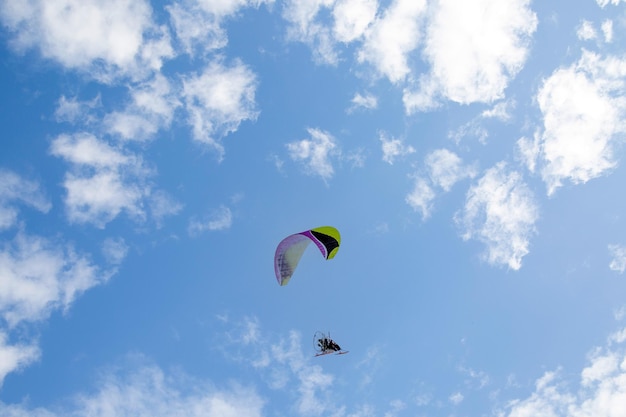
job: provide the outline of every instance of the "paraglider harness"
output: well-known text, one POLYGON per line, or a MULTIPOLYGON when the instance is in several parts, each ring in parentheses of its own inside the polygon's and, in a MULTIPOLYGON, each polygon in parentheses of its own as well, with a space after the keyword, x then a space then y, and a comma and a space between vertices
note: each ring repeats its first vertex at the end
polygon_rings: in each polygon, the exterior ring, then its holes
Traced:
POLYGON ((327 335, 319 331, 315 333, 313 340, 316 353, 315 356, 319 356, 331 354, 342 355, 349 352, 342 349, 335 341, 331 339, 330 334, 327 335))
POLYGON ((330 352, 328 351, 336 352, 341 350, 341 347, 335 342, 332 339, 328 338, 321 338, 319 339, 318 340, 318 345, 321 351, 324 352, 330 352))

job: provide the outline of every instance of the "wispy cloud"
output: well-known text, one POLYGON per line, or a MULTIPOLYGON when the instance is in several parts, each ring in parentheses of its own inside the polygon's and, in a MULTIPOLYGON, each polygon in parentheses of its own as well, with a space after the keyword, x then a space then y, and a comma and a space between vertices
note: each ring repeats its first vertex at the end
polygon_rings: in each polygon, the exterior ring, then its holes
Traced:
POLYGON ((86 101, 80 100, 76 97, 67 97, 63 95, 58 99, 57 107, 54 113, 55 119, 59 122, 67 122, 73 124, 79 122, 83 125, 88 125, 96 122, 96 118, 90 113, 95 109, 102 105, 100 95, 98 95, 92 99, 86 101))
POLYGON ((338 146, 334 137, 329 133, 319 129, 309 128, 308 131, 310 138, 288 143, 287 148, 290 156, 293 160, 304 162, 307 173, 319 176, 326 181, 330 179, 334 173, 334 169, 330 158, 338 153, 338 146))
MULTIPOLYGON (((269 387, 274 390, 280 390, 282 394, 288 397, 293 406, 292 414, 304 416, 333 415, 340 410, 333 402, 330 395, 332 386, 334 382, 334 376, 324 371, 322 366, 310 364, 312 357, 303 352, 301 337, 298 332, 292 331, 285 335, 267 335, 260 331, 260 324, 257 318, 246 317, 242 320, 228 321, 223 322, 229 326, 225 340, 229 341, 229 346, 223 346, 225 354, 228 358, 249 363, 265 376, 269 387)), ((339 412, 338 416, 344 415, 339 412)))
POLYGON ((188 231, 192 236, 207 231, 216 231, 228 229, 232 226, 233 216, 231 210, 225 206, 221 206, 216 210, 206 219, 202 220, 192 219, 189 224, 188 231))
POLYGON ((538 208, 534 196, 518 172, 509 170, 505 164, 501 162, 488 170, 467 192, 465 206, 462 211, 455 215, 456 222, 462 229, 463 240, 476 239, 482 242, 487 246, 486 259, 490 264, 505 265, 514 270, 518 270, 521 266, 522 259, 529 251, 530 238, 535 232, 535 223, 538 218, 538 208))
POLYGON ((405 200, 414 210, 421 212, 423 221, 429 218, 432 212, 437 194, 437 188, 441 189, 444 193, 450 191, 454 184, 463 179, 468 178, 474 178, 477 174, 476 168, 472 165, 464 164, 460 157, 454 153, 446 149, 438 149, 426 155, 424 162, 427 176, 420 174, 416 174, 413 190, 408 194, 405 200))
POLYGON ((609 266, 610 269, 617 272, 622 273, 626 270, 626 247, 622 245, 611 244, 607 246, 612 259, 611 260, 609 266))
POLYGON ((93 392, 79 393, 74 399, 65 401, 63 405, 50 409, 32 409, 25 405, 11 405, 0 402, 0 414, 15 417, 28 416, 47 417, 80 416, 100 417, 115 416, 138 416, 167 417, 175 415, 182 415, 190 417, 262 417, 264 401, 254 389, 235 384, 222 388, 218 388, 208 380, 200 380, 181 372, 168 374, 156 365, 126 365, 122 371, 104 373, 102 377, 96 380, 93 392))
POLYGON ((34 181, 24 179, 15 173, 11 171, 0 169, 0 231, 7 229, 16 225, 19 213, 18 206, 23 204, 32 207, 41 212, 45 213, 49 211, 51 207, 51 203, 46 198, 38 183, 34 181))
POLYGON ((152 138, 159 129, 169 127, 174 117, 174 112, 181 104, 168 79, 160 74, 156 74, 153 78, 129 89, 131 103, 122 111, 115 111, 106 115, 103 123, 108 133, 115 135, 125 140, 143 140, 152 138))
MULTIPOLYGON (((13 343, 8 342, 9 336, 0 329, 0 387, 4 379, 9 373, 18 371, 29 365, 39 359, 41 353, 39 347, 33 343, 25 343, 21 342, 13 343)), ((2 404, 0 401, 0 412, 2 409, 2 404)))
POLYGON ((267 3, 271 4, 275 0, 230 0, 215 2, 199 0, 176 1, 165 7, 168 12, 177 37, 187 54, 194 56, 198 50, 202 54, 225 47, 228 42, 226 31, 222 26, 225 20, 236 15, 238 11, 246 7, 258 7, 262 4, 267 3))
POLYGON ((333 65, 337 63, 339 58, 336 50, 334 37, 331 28, 319 22, 317 19, 318 14, 322 8, 330 8, 333 4, 335 0, 285 0, 283 8, 283 17, 288 23, 287 35, 291 40, 303 42, 307 44, 312 48, 314 60, 320 63, 331 64, 333 65))
POLYGON ((365 93, 363 96, 361 93, 356 93, 351 101, 351 105, 348 109, 348 113, 351 113, 358 109, 362 108, 367 109, 376 109, 378 106, 378 101, 377 97, 369 93, 365 93))
POLYGON ((102 252, 105 258, 110 264, 114 265, 118 265, 122 263, 128 252, 129 248, 124 239, 122 238, 106 238, 102 245, 102 252))
POLYGON ((392 138, 387 138, 386 133, 380 133, 379 138, 381 142, 382 149, 383 155, 382 159, 389 164, 392 165, 397 157, 400 157, 415 153, 415 149, 410 145, 405 145, 402 139, 392 138))
POLYGON ((432 182, 440 187, 446 192, 450 191, 453 185, 459 181, 466 178, 474 178, 477 174, 477 169, 471 165, 465 165, 459 156, 452 152, 446 149, 438 149, 428 154, 425 159, 425 164, 432 182))
POLYGON ((623 0, 596 0, 597 4, 601 7, 603 8, 608 5, 610 4, 613 5, 619 5, 619 3, 625 1, 623 0))
POLYGON ((427 180, 421 177, 417 177, 414 184, 412 191, 406 196, 405 201, 416 211, 420 211, 422 215, 422 219, 425 220, 430 217, 433 207, 433 202, 436 196, 435 192, 429 184, 427 180))
POLYGON ((535 391, 528 397, 511 401, 501 415, 508 417, 535 416, 619 416, 623 414, 626 388, 626 372, 622 366, 626 358, 626 351, 624 347, 624 338, 616 336, 624 332, 623 330, 609 336, 606 346, 594 349, 590 355, 588 365, 580 373, 580 379, 578 384, 573 381, 566 381, 561 370, 547 372, 535 382, 535 391))
POLYGON ((188 113, 188 123, 192 126, 194 139, 200 142, 208 144, 218 152, 219 159, 223 159, 224 149, 220 141, 224 136, 236 130, 241 122, 248 120, 255 120, 258 114, 255 102, 255 94, 257 83, 255 74, 244 64, 237 62, 230 66, 226 66, 219 62, 215 61, 206 66, 200 74, 184 77, 183 82, 183 95, 185 99, 185 108, 188 113))

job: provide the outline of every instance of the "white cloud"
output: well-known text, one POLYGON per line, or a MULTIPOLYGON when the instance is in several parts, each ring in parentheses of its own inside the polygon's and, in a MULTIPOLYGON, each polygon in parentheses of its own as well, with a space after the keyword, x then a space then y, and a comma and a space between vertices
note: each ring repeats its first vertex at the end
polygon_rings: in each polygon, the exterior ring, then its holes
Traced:
POLYGON ((510 120, 512 116, 511 114, 514 109, 516 104, 514 100, 508 100, 497 103, 492 108, 481 113, 481 117, 488 119, 493 118, 502 121, 506 121, 510 120))
MULTIPOLYGON (((40 350, 36 345, 19 343, 17 344, 11 344, 7 343, 8 335, 4 332, 0 330, 0 387, 7 374, 20 370, 39 359, 40 355, 40 350)), ((2 409, 1 402, 0 404, 0 412, 2 409)))
POLYGON ((294 388, 295 400, 295 409, 301 415, 320 415, 327 414, 332 411, 334 407, 327 396, 334 379, 332 375, 324 372, 320 366, 308 364, 308 360, 303 353, 299 334, 292 331, 287 339, 281 338, 270 348, 271 354, 271 368, 276 369, 282 369, 294 388), (292 378, 296 381, 291 382, 292 378))
POLYGON ((613 39, 613 21, 607 19, 602 23, 601 28, 604 35, 604 39, 606 43, 611 43, 613 39))
POLYGON ((579 27, 577 31, 577 35, 579 39, 584 40, 591 40, 596 38, 597 36, 596 32, 593 26, 593 23, 587 20, 583 20, 579 27))
POLYGON ((322 8, 330 8, 336 0, 286 0, 284 4, 283 14, 283 18, 289 22, 288 31, 288 37, 293 40, 306 43, 313 48, 314 60, 321 63, 336 64, 338 61, 338 56, 335 50, 335 41, 331 29, 325 26, 316 19, 319 12, 322 8))
POLYGON ((397 157, 405 156, 416 152, 412 146, 404 144, 402 139, 393 139, 395 138, 387 139, 385 134, 381 133, 378 139, 382 142, 383 160, 391 165, 394 163, 394 159, 397 157))
POLYGON ((361 37, 365 31, 375 18, 378 6, 377 0, 337 0, 333 8, 334 26, 333 30, 336 39, 341 42, 351 42, 361 37))
POLYGON ((413 190, 407 195, 405 201, 416 211, 421 211, 422 217, 424 220, 428 218, 432 211, 432 203, 436 195, 426 180, 418 177, 415 181, 413 190))
POLYGON ((188 115, 188 122, 192 126, 194 139, 212 146, 218 151, 220 160, 223 156, 224 150, 219 140, 224 136, 237 130, 240 123, 246 120, 255 120, 258 114, 255 103, 255 92, 257 84, 256 76, 244 65, 236 62, 232 67, 227 67, 218 62, 214 61, 206 67, 202 73, 184 78, 183 83, 183 94, 186 100, 185 105, 188 115))
POLYGON ((330 160, 331 156, 336 153, 337 144, 333 136, 326 132, 319 129, 309 128, 307 130, 311 138, 289 143, 287 144, 287 148, 292 159, 296 161, 304 161, 308 173, 312 175, 317 175, 326 181, 330 179, 334 173, 334 169, 330 160))
POLYGON ((378 106, 378 101, 377 97, 369 93, 365 93, 365 95, 359 94, 361 93, 356 93, 354 97, 353 97, 351 101, 352 105, 349 107, 348 112, 350 113, 354 111, 359 108, 372 109, 376 109, 378 106))
POLYGON ((221 27, 219 18, 211 15, 199 7, 197 2, 176 2, 166 6, 177 36, 187 54, 194 55, 195 49, 201 49, 203 53, 222 48, 226 46, 228 42, 227 35, 224 29, 221 27))
POLYGON ((440 98, 448 99, 458 103, 489 102, 502 98, 509 82, 521 69, 529 53, 530 36, 534 33, 537 25, 537 18, 529 6, 530 0, 517 0, 505 2, 497 0, 477 0, 460 2, 452 0, 441 0, 436 2, 430 18, 426 36, 424 53, 426 58, 432 67, 429 73, 419 78, 417 90, 405 90, 403 99, 407 113, 428 110, 436 107, 440 98))
POLYGON ((439 186, 446 192, 450 190, 455 183, 465 178, 474 178, 477 174, 476 169, 472 166, 465 166, 460 157, 451 151, 444 149, 439 149, 428 154, 425 159, 425 163, 431 179, 433 183, 439 186))
POLYGON ((264 3, 273 3, 273 0, 236 0, 220 1, 198 0, 185 0, 176 2, 165 7, 169 14, 177 37, 182 44, 185 52, 193 56, 198 48, 204 53, 225 47, 228 41, 226 32, 222 26, 224 19, 233 16, 241 9, 245 7, 258 7, 264 3))
POLYGON ((42 238, 19 233, 12 242, 4 242, 0 249, 0 316, 12 327, 23 321, 35 321, 47 318, 53 309, 62 309, 67 310, 76 298, 90 288, 108 280, 108 275, 100 273, 97 267, 92 264, 89 258, 78 254, 69 246, 61 246, 42 238))
POLYGON ((612 259, 609 265, 610 269, 617 272, 622 273, 626 270, 626 248, 622 245, 612 244, 608 246, 608 248, 611 255, 612 259))
POLYGON ((229 387, 220 389, 205 380, 199 380, 183 373, 168 374, 155 365, 144 365, 126 372, 108 373, 98 381, 95 392, 81 394, 71 401, 65 401, 63 405, 50 410, 40 408, 32 410, 25 405, 11 405, 0 402, 0 414, 9 417, 71 417, 75 416, 104 417, 118 416, 159 417, 179 416, 192 417, 262 417, 264 401, 253 389, 233 384, 229 387))
POLYGON ((426 10, 426 0, 394 0, 385 11, 381 18, 376 19, 365 33, 365 40, 358 54, 358 62, 367 62, 373 65, 380 74, 388 78, 391 82, 396 83, 404 80, 410 71, 408 55, 417 48, 420 38, 420 19, 426 10))
POLYGON ((614 147, 626 131, 626 95, 624 91, 626 72, 626 60, 610 57, 604 59, 593 53, 584 50, 581 59, 571 67, 557 69, 542 85, 537 96, 537 101, 542 112, 544 129, 540 137, 539 152, 536 156, 542 165, 541 174, 550 195, 566 180, 576 183, 583 183, 606 173, 617 164, 614 154, 614 147))
POLYGON ((523 162, 532 174, 535 172, 538 157, 541 150, 540 143, 540 134, 535 134, 532 139, 525 137, 520 138, 516 143, 518 155, 518 158, 523 162))
POLYGON ((457 223, 463 230, 463 240, 476 239, 484 243, 487 247, 486 259, 490 264, 505 265, 512 269, 517 270, 521 267, 522 258, 529 252, 529 239, 534 233, 534 225, 538 217, 538 209, 533 194, 523 181, 521 175, 514 171, 508 171, 505 164, 501 162, 485 172, 484 176, 468 190, 464 209, 454 217, 457 223))
POLYGON ((455 392, 455 393, 449 396, 449 401, 455 405, 456 405, 460 404, 463 400, 464 398, 463 394, 459 392, 455 392))
POLYGON ((66 160, 73 166, 72 172, 67 173, 64 182, 67 193, 65 199, 68 217, 71 222, 84 223, 92 223, 100 228, 124 211, 132 217, 144 218, 142 199, 149 194, 149 187, 144 184, 145 178, 149 173, 143 166, 140 158, 126 154, 119 150, 87 133, 78 133, 72 136, 62 134, 51 142, 51 153, 66 160))
POLYGON ((615 5, 619 5, 620 2, 626 0, 596 0, 597 4, 601 7, 603 8, 608 5, 610 4, 615 5))
POLYGON ((0 169, 0 231, 15 226, 18 216, 18 209, 15 205, 22 204, 32 207, 41 212, 45 213, 49 211, 51 207, 50 203, 46 198, 40 188, 38 183, 23 178, 11 171, 0 169))
POLYGON ((131 103, 121 112, 115 111, 105 116, 104 123, 108 133, 116 135, 126 140, 142 140, 152 138, 160 129, 170 127, 175 111, 181 104, 172 89, 168 79, 157 73, 154 78, 130 89, 131 103))
POLYGON ((332 415, 341 416, 345 414, 333 403, 331 395, 334 376, 325 372, 321 366, 309 364, 314 353, 304 354, 300 333, 292 331, 286 336, 280 335, 273 335, 269 338, 260 331, 260 326, 257 319, 247 317, 231 324, 229 320, 221 320, 225 323, 232 326, 221 339, 228 344, 220 346, 227 358, 237 361, 242 361, 255 367, 263 376, 269 387, 273 390, 278 390, 284 397, 288 399, 293 408, 288 414, 305 416, 318 415, 332 415))
POLYGON ((560 372, 547 372, 544 376, 537 380, 535 390, 527 399, 518 399, 511 402, 506 413, 506 417, 524 417, 528 416, 547 417, 590 417, 594 416, 613 417, 623 416, 626 408, 626 352, 623 345, 623 337, 616 346, 610 342, 619 339, 611 335, 605 348, 595 348, 589 359, 589 365, 583 369, 580 375, 580 387, 573 386, 575 381, 564 381, 560 372))
POLYGON ((232 224, 232 212, 227 206, 220 206, 220 208, 214 211, 211 216, 207 219, 200 221, 193 219, 190 223, 188 228, 189 234, 195 235, 207 231, 216 231, 229 229, 232 224))
POLYGON ((79 69, 102 81, 109 81, 119 75, 141 78, 150 73, 160 69, 163 59, 173 56, 167 32, 153 24, 149 3, 144 0, 131 1, 113 0, 102 2, 95 0, 61 0, 57 1, 35 0, 20 2, 5 0, 1 3, 0 17, 13 35, 12 45, 20 51, 35 48, 45 57, 56 61, 68 68, 79 69))

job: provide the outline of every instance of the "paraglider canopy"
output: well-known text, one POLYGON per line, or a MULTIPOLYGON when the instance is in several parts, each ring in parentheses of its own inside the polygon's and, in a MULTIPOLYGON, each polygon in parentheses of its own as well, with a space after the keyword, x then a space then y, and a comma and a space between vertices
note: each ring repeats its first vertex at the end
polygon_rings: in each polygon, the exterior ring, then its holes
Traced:
POLYGON ((314 242, 325 259, 332 259, 336 254, 340 245, 340 235, 337 229, 331 226, 322 226, 291 235, 282 240, 277 247, 274 260, 275 272, 278 283, 282 286, 286 285, 289 281, 295 270, 304 252, 310 243, 314 242))

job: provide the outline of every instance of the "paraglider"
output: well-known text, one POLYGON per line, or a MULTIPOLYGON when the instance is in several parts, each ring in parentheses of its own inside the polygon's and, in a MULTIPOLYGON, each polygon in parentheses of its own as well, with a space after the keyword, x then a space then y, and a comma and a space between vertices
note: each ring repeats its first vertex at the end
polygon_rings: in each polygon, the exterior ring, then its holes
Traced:
POLYGON ((336 342, 322 332, 319 331, 315 333, 313 340, 314 344, 314 348, 316 352, 315 356, 321 356, 331 354, 335 354, 339 355, 348 353, 348 351, 342 349, 336 342))
POLYGON ((277 247, 274 262, 276 278, 280 286, 285 286, 289 282, 304 252, 310 243, 314 242, 325 259, 332 259, 336 254, 340 245, 340 235, 337 229, 331 226, 322 226, 291 235, 282 240, 277 247))

